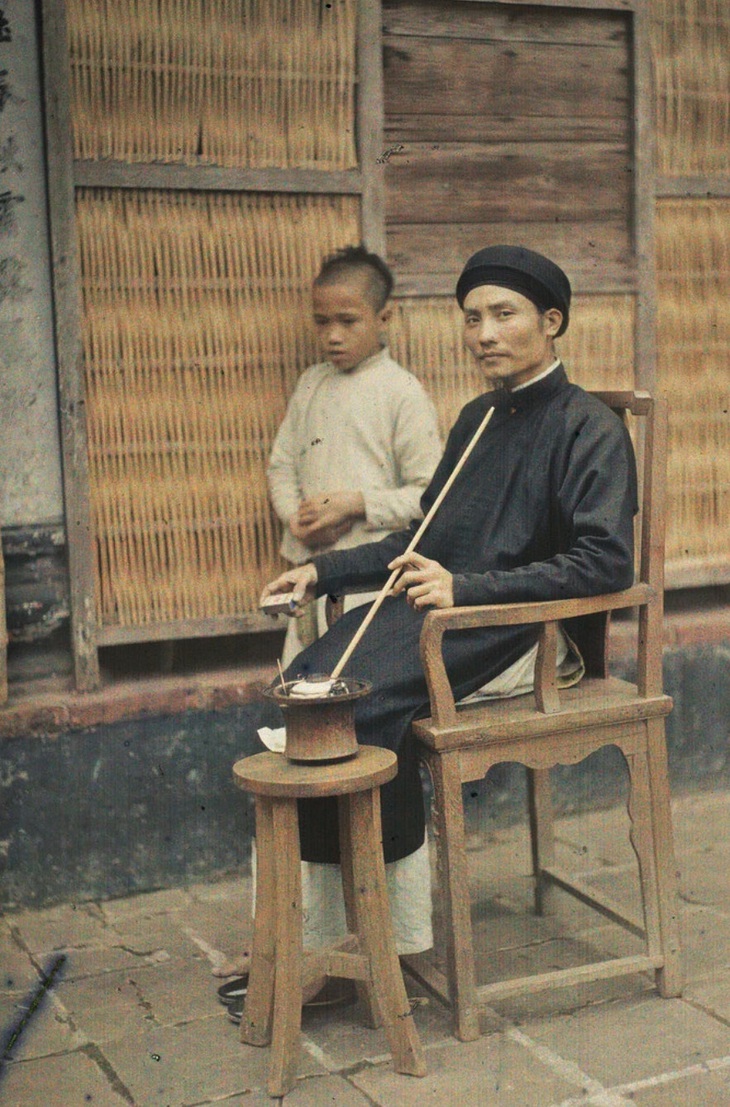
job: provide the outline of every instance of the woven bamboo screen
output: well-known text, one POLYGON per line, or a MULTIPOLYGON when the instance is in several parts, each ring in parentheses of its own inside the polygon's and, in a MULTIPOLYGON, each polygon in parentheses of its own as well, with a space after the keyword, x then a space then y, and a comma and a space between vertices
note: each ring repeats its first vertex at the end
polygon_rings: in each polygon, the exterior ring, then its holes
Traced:
POLYGON ((315 346, 309 325, 309 286, 323 255, 359 237, 359 198, 81 189, 76 193, 84 305, 84 345, 87 385, 90 482, 98 558, 97 592, 101 625, 132 626, 255 611, 261 585, 277 565, 278 536, 267 501, 264 465, 298 370, 315 359, 315 346))
POLYGON ((670 569, 672 561, 687 566, 699 561, 711 567, 713 563, 727 565, 730 555, 730 375, 727 362, 730 345, 730 309, 726 295, 730 282, 730 199, 700 201, 664 200, 658 203, 657 236, 659 301, 658 342, 660 385, 670 399, 670 441, 667 557, 670 569))
POLYGON ((727 0, 651 0, 653 49, 657 99, 657 171, 661 176, 728 175, 728 149, 730 141, 730 5, 727 0))
MULTIPOLYGON (((452 298, 398 299, 390 326, 391 349, 396 359, 409 368, 420 378, 436 403, 442 434, 447 432, 464 403, 482 391, 485 386, 481 374, 462 344, 462 314, 452 298)), ((634 387, 633 316, 633 295, 576 296, 571 312, 570 328, 558 343, 559 353, 566 363, 571 379, 587 388, 630 388, 634 387)))
POLYGON ((71 70, 71 100, 75 158, 93 160, 107 158, 128 162, 176 162, 219 166, 340 169, 356 166, 354 119, 356 0, 116 0, 67 0, 71 70))

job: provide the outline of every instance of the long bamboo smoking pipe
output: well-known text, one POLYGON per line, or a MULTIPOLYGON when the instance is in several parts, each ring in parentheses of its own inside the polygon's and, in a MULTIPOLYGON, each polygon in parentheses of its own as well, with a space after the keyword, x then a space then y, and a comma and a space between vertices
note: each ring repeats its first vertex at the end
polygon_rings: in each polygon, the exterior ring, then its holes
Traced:
MULTIPOLYGON (((403 556, 412 553, 423 535, 487 426, 496 408, 491 407, 487 412, 461 457, 448 478, 406 549, 403 556)), ((345 666, 402 570, 398 568, 393 571, 374 601, 369 611, 331 674, 332 679, 338 678, 345 666)))

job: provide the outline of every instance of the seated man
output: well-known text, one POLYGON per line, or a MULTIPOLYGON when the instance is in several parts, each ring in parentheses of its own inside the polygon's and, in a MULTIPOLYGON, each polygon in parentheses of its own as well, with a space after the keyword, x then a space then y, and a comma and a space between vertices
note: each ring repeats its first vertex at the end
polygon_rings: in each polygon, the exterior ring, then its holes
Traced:
MULTIPOLYGON (((416 752, 409 732, 413 718, 428 713, 428 694, 418 652, 422 623, 429 608, 580 597, 623 589, 633 583, 633 517, 636 510, 636 474, 631 443, 623 424, 605 405, 570 382, 553 346, 568 324, 571 289, 565 273, 547 258, 521 247, 499 246, 482 249, 469 259, 457 283, 456 296, 463 311, 465 344, 482 368, 489 391, 466 404, 448 438, 445 453, 421 502, 425 514, 491 405, 496 408, 493 417, 415 551, 403 556, 416 526, 353 549, 328 551, 266 585, 264 596, 292 589, 302 605, 317 596, 383 583, 395 567, 402 573, 349 661, 344 674, 372 682, 372 694, 356 702, 355 718, 358 741, 395 750, 399 764, 397 777, 382 789, 383 843, 386 863, 398 863, 407 908, 409 862, 424 853, 424 806, 416 752)), ((537 640, 537 626, 474 629, 444 637, 444 659, 457 699, 469 695, 522 658, 537 640)), ((302 856, 310 862, 338 862, 336 806, 328 800, 300 801, 302 856)), ((360 608, 345 614, 326 635, 303 652, 285 675, 332 672, 368 609, 360 608)), ((399 905, 397 895, 391 899, 397 935, 399 905)))

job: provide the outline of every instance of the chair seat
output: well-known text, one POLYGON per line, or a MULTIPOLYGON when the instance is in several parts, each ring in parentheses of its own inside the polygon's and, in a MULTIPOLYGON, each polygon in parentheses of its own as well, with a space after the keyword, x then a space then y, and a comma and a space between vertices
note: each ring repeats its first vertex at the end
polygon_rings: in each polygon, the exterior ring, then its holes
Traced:
POLYGON ((577 686, 560 692, 560 711, 548 714, 537 710, 532 694, 512 699, 457 705, 457 722, 440 726, 429 717, 413 721, 413 733, 427 748, 442 751, 482 744, 548 736, 591 728, 634 723, 647 719, 666 716, 672 711, 672 698, 663 694, 640 698, 636 685, 616 678, 594 678, 586 677, 577 686))

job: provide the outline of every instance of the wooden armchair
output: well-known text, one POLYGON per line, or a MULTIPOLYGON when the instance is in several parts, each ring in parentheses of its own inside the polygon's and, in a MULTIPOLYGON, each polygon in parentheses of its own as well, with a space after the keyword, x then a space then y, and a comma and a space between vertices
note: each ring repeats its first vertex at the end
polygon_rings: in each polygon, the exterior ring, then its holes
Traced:
POLYGON ((662 995, 673 996, 681 992, 674 863, 664 727, 673 702, 662 691, 663 564, 663 500, 666 453, 666 410, 662 403, 641 392, 597 393, 602 400, 624 417, 629 412, 643 424, 640 474, 641 500, 638 580, 632 587, 619 593, 563 601, 435 610, 427 616, 421 636, 421 654, 430 694, 431 716, 414 722, 413 730, 434 783, 433 825, 446 930, 446 979, 419 960, 411 971, 452 1005, 455 1036, 465 1041, 479 1036, 479 1006, 513 995, 650 970, 662 995), (541 914, 546 888, 556 885, 645 940, 644 953, 476 987, 461 785, 481 779, 498 762, 518 762, 527 766, 529 809, 536 911, 541 914), (630 837, 638 862, 643 918, 633 918, 554 866, 549 771, 556 765, 577 763, 606 744, 619 747, 628 765, 630 837), (541 624, 534 694, 504 701, 455 704, 440 649, 445 631, 523 623, 541 624), (632 684, 608 675, 607 650, 610 611, 623 608, 639 608, 637 683, 632 684), (577 686, 558 693, 555 675, 557 628, 563 622, 582 651, 587 674, 577 686))

